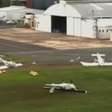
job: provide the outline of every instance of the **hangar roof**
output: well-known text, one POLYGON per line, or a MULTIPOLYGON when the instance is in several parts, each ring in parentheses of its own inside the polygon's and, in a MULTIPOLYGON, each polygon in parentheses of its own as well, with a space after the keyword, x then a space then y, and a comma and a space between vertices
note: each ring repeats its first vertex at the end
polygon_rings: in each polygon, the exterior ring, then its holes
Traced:
POLYGON ((61 2, 50 7, 45 11, 45 14, 51 15, 62 16, 66 16, 79 17, 88 18, 99 17, 103 17, 107 18, 108 17, 112 17, 112 2, 110 3, 79 3, 69 2, 61 1, 61 2))
POLYGON ((112 0, 63 0, 67 2, 71 2, 74 3, 72 2, 79 3, 108 3, 112 2, 112 0))
POLYGON ((75 8, 68 4, 63 3, 65 2, 62 2, 58 3, 54 5, 53 5, 47 9, 44 13, 46 15, 57 16, 61 16, 74 17, 81 17, 80 13, 76 10, 75 9, 75 8))
POLYGON ((70 4, 69 2, 69 6, 70 5, 76 9, 82 16, 83 17, 89 18, 96 17, 112 17, 112 3, 93 3, 79 4, 72 4, 74 3, 70 4))

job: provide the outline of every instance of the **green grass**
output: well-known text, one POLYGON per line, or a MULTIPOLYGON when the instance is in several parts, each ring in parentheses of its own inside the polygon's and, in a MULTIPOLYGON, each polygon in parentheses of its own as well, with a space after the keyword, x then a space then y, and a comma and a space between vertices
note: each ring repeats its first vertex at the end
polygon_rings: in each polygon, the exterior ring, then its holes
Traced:
POLYGON ((112 110, 112 69, 111 67, 105 68, 85 68, 79 67, 75 68, 71 67, 73 68, 37 68, 37 72, 38 71, 40 75, 36 77, 31 76, 28 69, 22 69, 10 70, 6 73, 2 75, 0 75, 0 112, 111 112, 112 110), (88 90, 88 94, 81 94, 67 93, 63 93, 57 92, 53 94, 49 94, 47 89, 43 89, 44 84, 53 82, 58 83, 64 81, 69 82, 69 80, 73 80, 76 85, 80 88, 88 90))

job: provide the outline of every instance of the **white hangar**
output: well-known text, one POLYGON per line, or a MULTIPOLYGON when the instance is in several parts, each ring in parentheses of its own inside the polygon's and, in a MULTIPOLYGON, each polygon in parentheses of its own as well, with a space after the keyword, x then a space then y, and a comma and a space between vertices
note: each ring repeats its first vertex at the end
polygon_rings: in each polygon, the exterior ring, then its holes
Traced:
POLYGON ((79 3, 69 2, 62 0, 60 0, 60 2, 55 4, 50 7, 42 14, 38 16, 38 28, 36 28, 40 31, 47 32, 58 32, 63 33, 67 35, 75 36, 79 37, 96 38, 110 38, 111 33, 112 29, 112 3, 79 3))

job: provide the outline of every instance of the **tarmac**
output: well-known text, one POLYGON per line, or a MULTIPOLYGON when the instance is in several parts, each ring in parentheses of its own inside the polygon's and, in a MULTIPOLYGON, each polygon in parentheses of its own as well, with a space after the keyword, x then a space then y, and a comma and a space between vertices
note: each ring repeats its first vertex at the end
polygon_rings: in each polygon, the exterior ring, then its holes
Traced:
POLYGON ((101 53, 105 53, 107 56, 105 58, 106 61, 112 61, 112 48, 97 48, 91 49, 93 48, 87 49, 83 49, 61 50, 54 49, 40 46, 36 45, 32 45, 27 43, 23 43, 7 40, 0 39, 0 54, 3 55, 13 55, 22 57, 26 57, 26 56, 31 58, 39 64, 41 65, 44 64, 44 65, 47 64, 47 65, 49 64, 53 65, 62 64, 79 64, 80 61, 93 61, 93 57, 91 57, 92 52, 93 53, 97 53, 97 52, 101 53))

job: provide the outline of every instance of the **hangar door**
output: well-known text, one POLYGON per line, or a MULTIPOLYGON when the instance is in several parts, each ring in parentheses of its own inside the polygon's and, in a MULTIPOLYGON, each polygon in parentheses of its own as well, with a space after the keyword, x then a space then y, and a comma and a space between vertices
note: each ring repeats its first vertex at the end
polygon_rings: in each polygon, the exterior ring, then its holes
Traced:
POLYGON ((51 25, 51 31, 57 33, 55 32, 60 33, 65 33, 66 34, 67 25, 67 21, 66 17, 54 16, 52 16, 51 19, 51 23, 52 27, 51 25))

